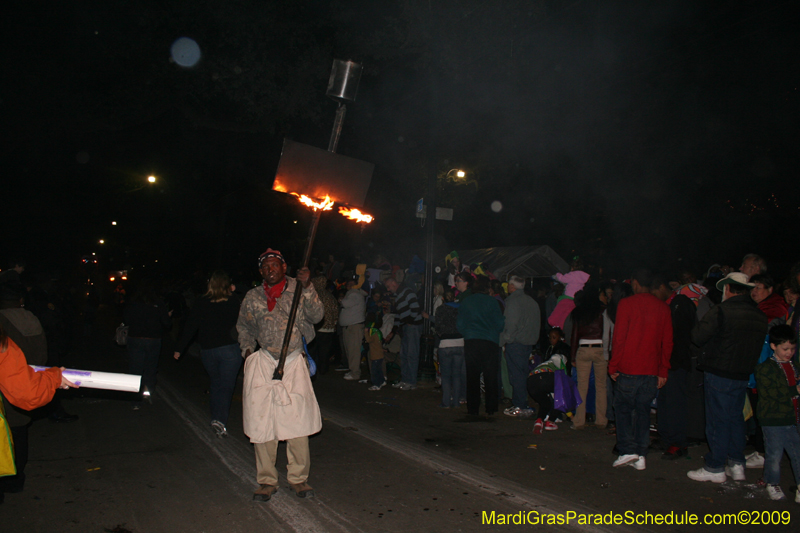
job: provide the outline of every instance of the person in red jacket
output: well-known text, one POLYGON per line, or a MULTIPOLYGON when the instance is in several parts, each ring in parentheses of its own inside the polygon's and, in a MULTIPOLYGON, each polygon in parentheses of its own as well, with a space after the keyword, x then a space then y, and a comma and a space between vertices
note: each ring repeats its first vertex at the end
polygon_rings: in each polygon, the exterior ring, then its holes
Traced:
POLYGON ((645 457, 649 446, 650 406, 659 388, 663 387, 667 380, 673 343, 671 313, 668 305, 649 292, 654 277, 650 271, 643 269, 636 272, 632 279, 633 296, 622 299, 618 306, 612 344, 612 356, 607 370, 616 384, 614 400, 617 428, 616 434, 619 457, 613 463, 614 467, 629 465, 639 470, 644 470, 646 466, 645 457))
POLYGON ((784 319, 788 311, 788 305, 782 296, 774 291, 775 284, 772 277, 767 274, 756 274, 750 278, 749 282, 754 285, 750 292, 751 297, 758 307, 767 317, 770 324, 777 319, 784 319))

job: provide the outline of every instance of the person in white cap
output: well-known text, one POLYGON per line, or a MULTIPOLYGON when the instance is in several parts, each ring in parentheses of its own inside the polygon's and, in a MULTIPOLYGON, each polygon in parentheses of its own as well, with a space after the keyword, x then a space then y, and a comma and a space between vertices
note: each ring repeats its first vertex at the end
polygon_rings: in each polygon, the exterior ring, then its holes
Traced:
POLYGON ((692 331, 692 343, 704 349, 698 361, 699 365, 704 372, 704 381, 706 420, 706 435, 710 451, 705 457, 705 465, 701 468, 687 472, 689 479, 724 483, 729 475, 735 481, 745 481, 745 460, 746 430, 743 412, 749 376, 756 366, 767 331, 767 318, 757 307, 749 294, 753 286, 744 272, 732 272, 717 283, 717 288, 723 291, 723 301, 708 312, 692 331))

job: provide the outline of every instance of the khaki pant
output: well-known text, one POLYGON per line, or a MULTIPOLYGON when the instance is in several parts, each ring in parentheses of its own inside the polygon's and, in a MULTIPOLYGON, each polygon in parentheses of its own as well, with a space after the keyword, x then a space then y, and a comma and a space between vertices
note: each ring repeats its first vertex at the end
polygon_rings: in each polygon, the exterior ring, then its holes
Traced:
POLYGON ((343 328, 344 332, 344 344, 350 373, 358 380, 361 374, 361 349, 364 336, 364 323, 360 323, 347 326, 343 328))
POLYGON ((607 413, 606 380, 608 362, 605 360, 602 347, 593 348, 589 347, 579 347, 576 354, 576 367, 578 374, 578 389, 583 402, 578 407, 573 422, 576 427, 585 426, 586 412, 586 400, 588 392, 591 369, 594 368, 596 398, 595 405, 595 424, 603 427, 607 424, 606 411, 607 413))
MULTIPOLYGON (((310 469, 310 457, 308 436, 291 439, 286 441, 287 451, 287 479, 290 484, 297 484, 306 482, 308 478, 310 469)), ((257 483, 267 485, 278 486, 279 482, 278 472, 275 467, 277 455, 278 440, 262 443, 254 443, 257 469, 257 483)))

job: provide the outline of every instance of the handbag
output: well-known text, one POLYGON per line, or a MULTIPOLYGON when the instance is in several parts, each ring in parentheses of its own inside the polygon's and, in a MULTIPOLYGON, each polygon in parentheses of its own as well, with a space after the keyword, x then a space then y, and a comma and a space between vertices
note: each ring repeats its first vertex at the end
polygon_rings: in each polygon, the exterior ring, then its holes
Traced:
POLYGON ((129 330, 129 326, 128 326, 123 323, 121 323, 116 330, 115 335, 115 342, 120 346, 126 346, 128 337, 129 330))
POLYGON ((313 358, 310 354, 306 340, 304 336, 302 336, 303 348, 304 353, 309 371, 309 374, 312 378, 316 373, 317 369, 316 364, 313 358))
POLYGON ((575 384, 566 374, 563 370, 556 370, 554 373, 554 409, 565 413, 574 412, 578 405, 582 404, 582 400, 575 384))
POLYGON ((3 398, 0 394, 0 477, 15 475, 16 473, 13 438, 7 421, 5 415, 3 398))

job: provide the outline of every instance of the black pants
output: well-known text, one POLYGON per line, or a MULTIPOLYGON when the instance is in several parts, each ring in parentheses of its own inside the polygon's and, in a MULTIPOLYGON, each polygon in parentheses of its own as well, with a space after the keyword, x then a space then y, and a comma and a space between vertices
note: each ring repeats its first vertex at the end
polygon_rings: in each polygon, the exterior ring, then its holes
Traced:
POLYGON ((687 413, 689 409, 688 390, 688 372, 682 368, 668 371, 668 378, 666 384, 659 390, 657 402, 657 416, 659 437, 666 447, 675 446, 683 448, 687 447, 687 413))
POLYGON ((495 342, 479 339, 465 340, 464 348, 466 368, 466 390, 468 415, 477 415, 479 411, 481 395, 480 388, 480 374, 484 375, 485 397, 485 409, 487 414, 495 414, 498 409, 498 390, 499 360, 498 355, 499 347, 495 342))
POLYGON ((539 405, 537 418, 546 418, 551 421, 555 421, 563 413, 553 408, 553 399, 551 395, 554 391, 554 372, 543 372, 531 375, 527 379, 527 385, 528 393, 535 401, 539 405))
POLYGON ((309 351, 317 366, 318 374, 326 374, 328 371, 330 358, 332 354, 332 349, 336 336, 335 332, 317 332, 315 338, 309 345, 309 351))

